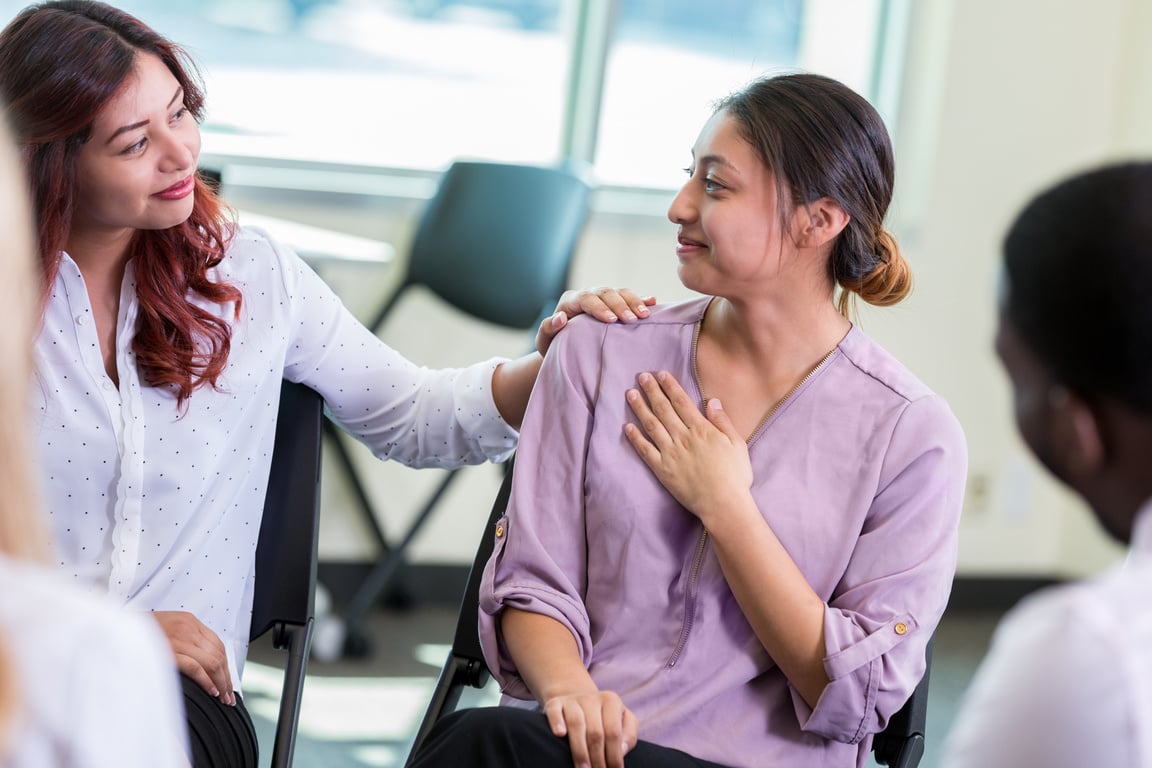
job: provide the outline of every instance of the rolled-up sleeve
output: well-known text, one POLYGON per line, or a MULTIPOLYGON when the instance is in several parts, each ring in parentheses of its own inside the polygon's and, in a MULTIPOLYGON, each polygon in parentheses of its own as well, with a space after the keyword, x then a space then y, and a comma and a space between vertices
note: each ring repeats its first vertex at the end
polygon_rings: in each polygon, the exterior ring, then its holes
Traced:
POLYGON ((884 728, 889 717, 903 705, 924 673, 926 646, 946 606, 956 566, 958 526, 967 469, 966 444, 959 425, 943 401, 932 395, 909 402, 896 422, 883 463, 877 491, 848 566, 824 612, 825 666, 829 681, 814 709, 793 689, 792 700, 803 730, 842 742, 857 743, 884 728))

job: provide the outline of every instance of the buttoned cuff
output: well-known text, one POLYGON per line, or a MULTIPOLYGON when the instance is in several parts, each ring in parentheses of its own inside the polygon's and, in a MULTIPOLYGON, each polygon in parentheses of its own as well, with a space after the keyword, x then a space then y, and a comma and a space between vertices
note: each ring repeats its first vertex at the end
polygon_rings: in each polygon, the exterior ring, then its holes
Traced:
MULTIPOLYGON (((826 656, 823 664, 829 681, 815 707, 810 707, 795 689, 790 688, 793 704, 802 730, 844 743, 857 744, 875 730, 878 693, 883 675, 890 676, 886 688, 892 687, 894 671, 885 669, 884 658, 891 650, 917 634, 919 624, 910 614, 900 614, 885 622, 863 627, 835 608, 826 607, 824 621, 826 656)), ((907 687, 909 694, 916 684, 909 679, 907 687)), ((923 667, 912 671, 916 675, 922 674, 923 667)))

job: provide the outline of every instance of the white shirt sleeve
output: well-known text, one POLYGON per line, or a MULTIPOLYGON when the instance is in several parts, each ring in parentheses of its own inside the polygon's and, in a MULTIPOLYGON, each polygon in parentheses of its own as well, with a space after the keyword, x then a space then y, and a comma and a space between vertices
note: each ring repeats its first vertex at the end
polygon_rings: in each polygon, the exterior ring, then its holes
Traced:
POLYGON ((108 766, 172 768, 189 766, 187 732, 177 670, 168 642, 150 617, 123 610, 100 596, 85 594, 60 578, 56 572, 0 558, 0 626, 5 650, 17 671, 18 708, 7 753, 0 754, 0 764, 8 768, 28 768, 50 765, 66 768, 101 768, 108 766))
POLYGON ((992 644, 974 679, 944 745, 941 768, 1082 768, 1086 766, 1133 766, 1132 703, 1125 694, 1129 690, 1123 641, 1115 641, 1116 620, 1105 601, 1094 599, 1090 586, 1078 585, 1049 590, 1024 601, 1005 618, 994 634, 992 644))
POLYGON ((70 726, 76 745, 76 766, 189 766, 187 728, 176 668, 167 641, 148 615, 123 611, 89 637, 75 658, 75 671, 65 700, 71 702, 72 716, 70 726))
POLYGON ((290 341, 284 376, 308 384, 324 397, 331 416, 381 458, 396 460, 413 467, 450 467, 506 459, 515 447, 519 434, 501 419, 492 397, 492 374, 503 358, 493 358, 464 368, 432 369, 416 365, 383 342, 353 316, 325 282, 291 251, 271 241, 280 261, 288 298, 290 341))

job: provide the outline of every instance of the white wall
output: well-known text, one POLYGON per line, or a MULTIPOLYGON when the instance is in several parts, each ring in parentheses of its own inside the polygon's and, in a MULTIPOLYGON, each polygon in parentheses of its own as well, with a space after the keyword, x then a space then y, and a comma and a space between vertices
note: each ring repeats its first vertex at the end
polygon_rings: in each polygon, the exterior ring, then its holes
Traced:
MULTIPOLYGON (((1118 157, 1152 154, 1152 5, 1143 0, 916 0, 900 117, 897 123, 898 193, 891 220, 917 275, 914 297, 894 309, 863 312, 861 324, 950 402, 968 435, 971 471, 961 538, 961 574, 1076 576, 1096 570, 1119 555, 1078 502, 1047 479, 1014 435, 1006 383, 991 352, 998 242, 1015 210, 1040 186, 1087 165, 1118 157)), ((624 284, 671 301, 689 295, 676 281, 671 229, 658 202, 647 216, 598 211, 592 217, 577 256, 574 285, 624 284)), ((429 365, 462 365, 492 354, 516 354, 526 345, 524 336, 476 326, 425 297, 413 297, 384 332, 385 339, 417 361, 429 365)), ((468 562, 500 477, 490 466, 467 470, 412 549, 414 561, 468 562)), ((300 209, 253 200, 251 206, 393 241, 403 253, 417 206, 325 210, 312 205, 300 209)), ((388 531, 395 536, 440 474, 382 464, 367 457, 363 464, 388 531)), ((328 466, 322 549, 326 559, 363 559, 373 554, 335 469, 328 466)), ((356 311, 366 316, 390 277, 353 270, 328 274, 356 311)))
POLYGON ((900 162, 920 165, 917 183, 903 189, 902 206, 912 195, 915 211, 904 239, 917 270, 919 289, 905 311, 879 314, 872 330, 951 402, 969 437, 971 474, 961 541, 961 572, 1083 575, 1117 556, 1080 505, 1039 470, 1018 441, 1012 426, 1006 384, 990 351, 994 319, 994 291, 1000 239, 1014 213, 1035 189, 1084 166, 1126 154, 1148 154, 1152 147, 1148 106, 1150 13, 1144 0, 1105 0, 1083 3, 1031 0, 960 0, 917 6, 917 24, 947 30, 946 39, 936 39, 931 50, 915 47, 905 104, 914 109, 914 100, 928 91, 940 106, 932 131, 901 132, 900 162), (918 69, 942 73, 937 81, 915 80, 918 69))

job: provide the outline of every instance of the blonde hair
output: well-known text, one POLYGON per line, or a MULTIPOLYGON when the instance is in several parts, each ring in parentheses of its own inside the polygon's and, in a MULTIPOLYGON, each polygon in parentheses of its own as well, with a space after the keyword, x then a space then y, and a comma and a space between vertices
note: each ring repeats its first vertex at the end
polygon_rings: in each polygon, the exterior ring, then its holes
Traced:
MULTIPOLYGON (((40 508, 32 472, 32 450, 29 438, 29 392, 32 376, 32 339, 38 314, 39 276, 34 266, 33 230, 26 181, 7 125, 0 114, 0 239, 5 245, 0 251, 0 306, 5 308, 5 321, 0 324, 0 495, 0 553, 15 558, 41 560, 47 555, 47 538, 40 516, 40 508)), ((0 757, 6 743, 19 698, 12 660, 4 640, 5 628, 0 626, 0 757)), ((15 585, 0 585, 0 591, 12 590, 15 585)))

